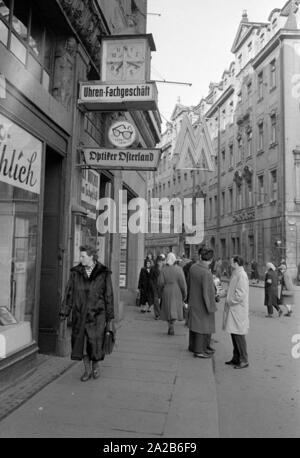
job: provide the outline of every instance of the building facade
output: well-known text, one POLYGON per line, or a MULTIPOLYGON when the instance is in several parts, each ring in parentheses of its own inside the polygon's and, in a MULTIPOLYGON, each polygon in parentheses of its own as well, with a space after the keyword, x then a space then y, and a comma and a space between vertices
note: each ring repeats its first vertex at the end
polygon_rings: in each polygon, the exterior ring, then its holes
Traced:
MULTIPOLYGON (((219 83, 211 83, 208 95, 202 99, 198 105, 190 108, 194 113, 206 121, 214 146, 215 154, 213 158, 215 165, 215 172, 194 171, 196 184, 205 196, 205 242, 216 250, 216 256, 226 260, 235 253, 240 253, 250 265, 252 259, 258 260, 260 273, 263 277, 266 262, 271 261, 277 264, 284 257, 294 278, 300 261, 299 150, 299 122, 300 118, 299 97, 299 68, 300 10, 298 1, 289 1, 280 9, 274 9, 265 23, 250 22, 244 11, 232 48, 234 59, 229 68, 225 70, 219 83)), ((186 171, 177 174, 169 170, 170 181, 181 179, 181 196, 189 194, 184 186, 186 171)), ((197 129, 197 116, 193 127, 197 129)), ((192 176, 188 183, 192 186, 192 176)))
POLYGON ((99 260, 112 268, 115 297, 115 314, 117 319, 122 319, 124 306, 132 297, 136 288, 138 273, 144 258, 144 235, 134 237, 129 234, 100 234, 96 226, 98 198, 112 197, 118 206, 121 189, 128 201, 137 196, 146 196, 146 176, 144 172, 108 170, 87 170, 81 167, 81 148, 108 146, 108 128, 115 119, 129 120, 138 132, 140 147, 154 147, 160 140, 160 120, 158 112, 151 115, 147 110, 132 112, 87 112, 78 106, 78 82, 100 79, 100 37, 118 34, 146 34, 146 0, 101 1, 63 0, 40 2, 33 0, 0 0, 0 215, 1 239, 0 279, 2 292, 0 303, 0 372, 8 379, 33 364, 38 351, 65 356, 70 350, 69 330, 61 328, 58 315, 70 268, 78 262, 80 244, 91 244, 98 246, 99 260))

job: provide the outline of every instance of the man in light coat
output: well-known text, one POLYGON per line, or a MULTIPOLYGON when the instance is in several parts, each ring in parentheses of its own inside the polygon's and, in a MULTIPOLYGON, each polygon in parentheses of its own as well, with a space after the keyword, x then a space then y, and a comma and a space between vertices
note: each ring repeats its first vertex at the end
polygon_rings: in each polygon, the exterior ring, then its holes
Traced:
POLYGON ((233 270, 230 282, 225 305, 223 320, 223 329, 227 332, 231 334, 233 345, 233 358, 225 364, 233 365, 235 369, 242 369, 249 366, 247 350, 246 337, 245 337, 249 329, 249 282, 248 277, 244 269, 244 260, 239 256, 234 256, 231 260, 231 266, 233 270))

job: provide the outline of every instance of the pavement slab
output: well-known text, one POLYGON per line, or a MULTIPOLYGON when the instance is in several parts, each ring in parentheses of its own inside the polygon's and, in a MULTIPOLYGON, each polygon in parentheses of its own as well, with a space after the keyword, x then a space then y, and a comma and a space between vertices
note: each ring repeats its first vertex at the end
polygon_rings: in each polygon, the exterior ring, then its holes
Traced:
POLYGON ((118 324, 117 337, 117 344, 112 355, 106 357, 101 364, 101 375, 99 379, 81 383, 82 363, 77 363, 29 399, 21 406, 0 422, 0 437, 55 437, 120 438, 211 437, 219 437, 216 390, 214 383, 212 360, 196 360, 191 353, 187 351, 188 331, 183 322, 176 324, 175 336, 167 336, 167 324, 160 321, 155 321, 152 314, 141 315, 137 307, 126 307, 124 320, 118 324))

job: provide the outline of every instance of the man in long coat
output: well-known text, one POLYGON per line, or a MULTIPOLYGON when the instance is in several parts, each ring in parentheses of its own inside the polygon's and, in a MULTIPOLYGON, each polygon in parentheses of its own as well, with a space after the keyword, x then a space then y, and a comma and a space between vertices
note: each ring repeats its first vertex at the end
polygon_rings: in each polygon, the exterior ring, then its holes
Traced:
POLYGON ((282 314, 282 311, 278 304, 278 275, 275 266, 270 262, 266 264, 267 268, 267 271, 265 275, 265 302, 264 302, 268 312, 266 316, 268 318, 273 318, 273 306, 277 310, 279 318, 282 314))
POLYGON ((233 273, 231 277, 224 309, 223 322, 223 329, 231 335, 233 346, 233 358, 224 364, 233 365, 237 369, 242 369, 249 366, 248 359, 246 339, 245 337, 248 332, 249 326, 249 282, 247 274, 244 269, 244 260, 239 256, 234 256, 231 260, 231 266, 233 270, 233 273))
POLYGON ((99 366, 98 362, 104 359, 103 343, 106 323, 114 319, 114 310, 113 291, 111 279, 111 272, 108 268, 97 261, 97 257, 96 250, 88 246, 82 246, 80 249, 80 264, 72 268, 64 299, 61 307, 60 314, 61 318, 64 319, 69 316, 72 310, 72 332, 71 343, 72 347, 71 360, 83 360, 85 371, 80 380, 84 382, 88 380, 93 376, 95 379, 99 377, 99 366))
POLYGON ((195 357, 202 358, 210 358, 214 351, 210 346, 211 334, 215 333, 215 320, 216 304, 215 300, 216 294, 215 287, 212 274, 209 267, 214 255, 213 250, 202 248, 198 251, 200 260, 191 267, 189 274, 189 313, 188 326, 190 331, 189 340, 189 350, 193 352, 195 357))

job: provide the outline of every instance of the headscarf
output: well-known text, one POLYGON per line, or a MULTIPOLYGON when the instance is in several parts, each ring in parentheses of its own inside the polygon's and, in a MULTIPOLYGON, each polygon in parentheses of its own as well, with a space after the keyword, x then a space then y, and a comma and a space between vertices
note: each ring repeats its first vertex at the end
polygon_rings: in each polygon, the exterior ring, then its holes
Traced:
POLYGON ((170 252, 167 257, 167 259, 166 264, 170 266, 173 266, 174 265, 176 261, 176 257, 174 253, 170 252))
POLYGON ((266 266, 268 270, 271 269, 274 271, 276 271, 276 267, 270 262, 269 261, 266 265, 266 266))

